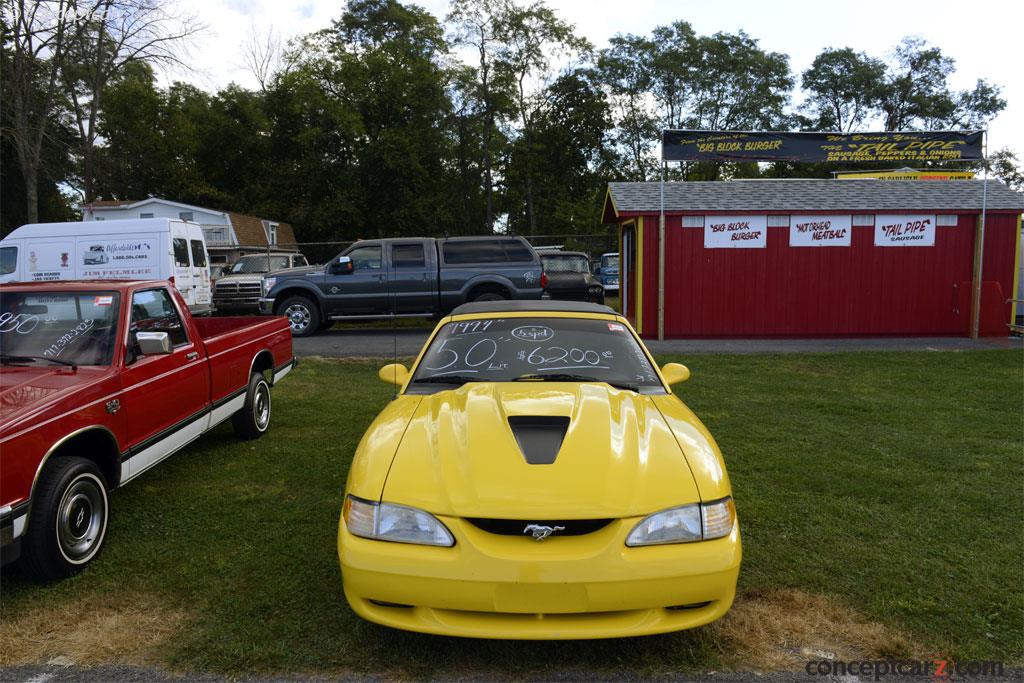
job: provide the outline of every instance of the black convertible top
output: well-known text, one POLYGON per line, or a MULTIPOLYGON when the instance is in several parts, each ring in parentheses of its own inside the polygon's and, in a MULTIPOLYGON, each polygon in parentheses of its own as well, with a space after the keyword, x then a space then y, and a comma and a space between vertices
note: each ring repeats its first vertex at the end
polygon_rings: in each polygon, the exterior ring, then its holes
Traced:
POLYGON ((452 311, 450 315, 514 312, 553 312, 594 313, 618 315, 616 311, 607 306, 587 302, 552 300, 502 300, 498 301, 473 302, 460 305, 452 311))

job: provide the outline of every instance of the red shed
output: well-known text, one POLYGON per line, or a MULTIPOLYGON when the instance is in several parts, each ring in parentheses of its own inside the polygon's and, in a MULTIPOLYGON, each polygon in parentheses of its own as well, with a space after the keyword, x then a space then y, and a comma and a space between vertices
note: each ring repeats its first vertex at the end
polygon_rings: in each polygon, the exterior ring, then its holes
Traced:
POLYGON ((624 311, 644 337, 742 337, 949 336, 970 335, 973 314, 977 315, 981 335, 1005 335, 1014 310, 1007 300, 1016 296, 1023 196, 997 181, 990 181, 984 198, 982 181, 915 181, 788 179, 755 179, 711 182, 676 182, 664 184, 665 240, 659 240, 660 186, 658 182, 610 183, 604 204, 604 222, 619 225, 622 270, 620 280, 624 311), (972 311, 972 288, 981 285, 980 310, 972 311), (980 221, 983 200, 987 205, 983 240, 980 221))

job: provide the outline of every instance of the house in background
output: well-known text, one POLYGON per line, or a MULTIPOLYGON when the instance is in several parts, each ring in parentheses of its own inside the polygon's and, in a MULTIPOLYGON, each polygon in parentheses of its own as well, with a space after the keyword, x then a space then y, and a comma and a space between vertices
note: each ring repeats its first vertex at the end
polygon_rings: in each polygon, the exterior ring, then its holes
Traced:
POLYGON ((292 226, 287 223, 234 212, 228 212, 152 197, 147 199, 121 201, 99 200, 78 207, 82 214, 83 221, 102 220, 120 220, 140 218, 171 218, 191 221, 200 224, 203 229, 210 260, 212 266, 231 264, 241 256, 265 251, 268 247, 276 251, 298 251, 292 226))

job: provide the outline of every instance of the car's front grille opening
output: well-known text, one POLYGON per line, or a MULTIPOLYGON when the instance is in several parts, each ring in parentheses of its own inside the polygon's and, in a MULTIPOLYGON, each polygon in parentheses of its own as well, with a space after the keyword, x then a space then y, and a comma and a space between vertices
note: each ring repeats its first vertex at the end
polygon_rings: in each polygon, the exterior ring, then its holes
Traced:
POLYGON ((406 604, 394 603, 392 602, 369 599, 368 601, 372 604, 383 607, 402 608, 410 608, 413 606, 406 604))
POLYGON ((526 528, 535 525, 552 528, 552 536, 577 536, 596 532, 611 523, 613 519, 542 520, 534 519, 504 519, 482 518, 465 518, 469 523, 486 532, 500 535, 533 537, 533 531, 526 528))
POLYGON ((704 601, 706 602, 693 603, 666 607, 666 609, 671 610, 691 610, 700 609, 705 607, 711 604, 711 601, 704 601))

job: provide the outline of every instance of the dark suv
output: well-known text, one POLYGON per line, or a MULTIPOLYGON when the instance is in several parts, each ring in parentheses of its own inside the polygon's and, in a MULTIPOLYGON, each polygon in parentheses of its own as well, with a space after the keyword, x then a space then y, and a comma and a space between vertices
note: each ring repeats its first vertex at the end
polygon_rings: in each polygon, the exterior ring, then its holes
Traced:
POLYGON ((540 255, 546 279, 545 294, 553 299, 586 301, 600 304, 604 304, 604 289, 600 282, 591 274, 589 257, 586 253, 557 250, 541 250, 540 255))

